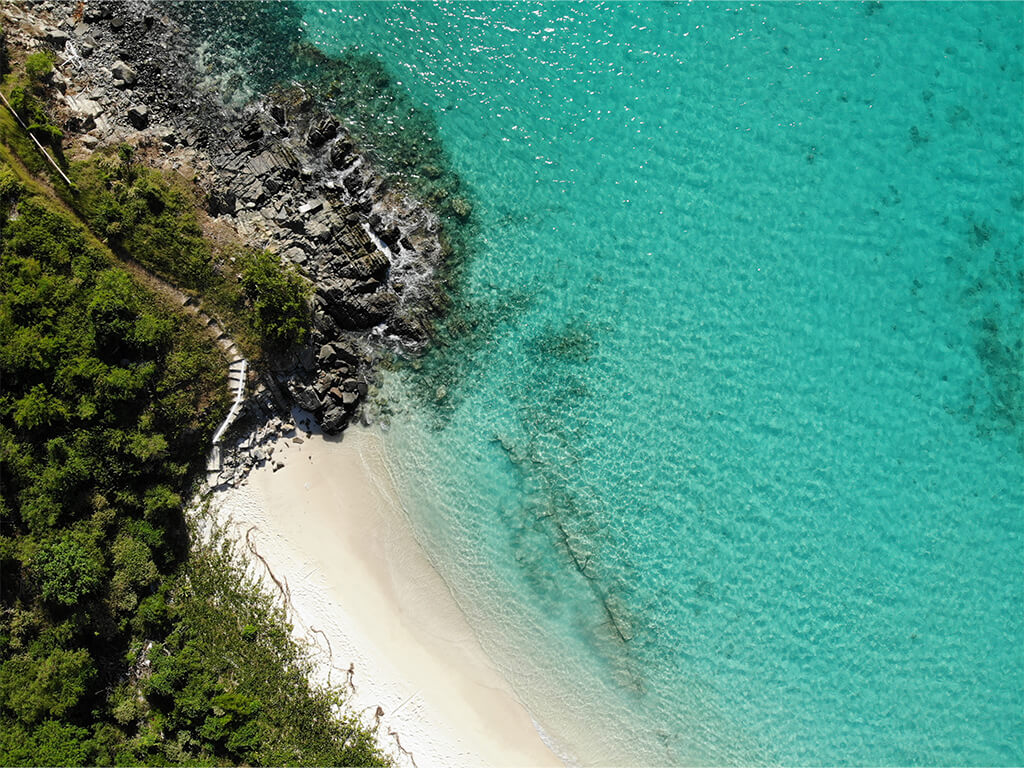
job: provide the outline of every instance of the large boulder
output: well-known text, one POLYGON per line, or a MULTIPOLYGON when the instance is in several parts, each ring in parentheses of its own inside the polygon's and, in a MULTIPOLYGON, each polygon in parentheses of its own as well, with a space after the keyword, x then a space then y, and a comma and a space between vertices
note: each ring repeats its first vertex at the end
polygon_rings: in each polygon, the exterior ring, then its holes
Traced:
POLYGON ((127 118, 130 124, 138 130, 144 129, 149 124, 149 110, 147 106, 143 104, 138 104, 130 107, 127 112, 127 118))
POLYGON ((308 144, 314 148, 318 148, 337 135, 339 124, 333 117, 328 116, 311 126, 307 139, 308 144))
POLYGON ((348 166, 358 158, 353 152, 353 145, 349 140, 342 138, 333 144, 330 149, 329 158, 333 167, 340 170, 348 166))
POLYGON ((346 410, 341 406, 335 406, 326 409, 322 417, 321 424, 324 431, 328 433, 336 433, 341 431, 348 425, 348 418, 346 410))
POLYGON ((328 392, 328 394, 334 402, 339 403, 349 409, 353 408, 359 399, 359 394, 355 391, 348 389, 342 389, 339 387, 332 387, 328 392))
POLYGON ((312 388, 308 387, 304 387, 296 392, 294 398, 296 405, 305 410, 310 412, 314 412, 320 409, 321 403, 316 391, 312 388))
POLYGON ((326 345, 332 351, 331 362, 334 368, 338 369, 343 368, 358 368, 362 361, 361 355, 353 348, 342 340, 336 340, 326 345))
POLYGON ((90 24, 95 23, 104 19, 109 18, 112 14, 111 10, 104 4, 90 3, 84 8, 83 15, 83 21, 90 24))
POLYGON ((337 358, 337 351, 331 344, 324 344, 321 347, 317 355, 317 362, 322 366, 331 366, 337 358))
POLYGON ((258 118, 253 117, 240 128, 240 136, 247 141, 255 141, 263 137, 263 128, 258 118))
POLYGON ((62 50, 67 42, 69 38, 67 33, 57 28, 47 28, 45 32, 45 40, 52 45, 58 50, 62 50))
POLYGON ((382 291, 377 293, 365 294, 355 294, 339 298, 328 303, 326 309, 336 321, 341 328, 348 330, 366 330, 385 322, 393 313, 397 305, 397 297, 390 292, 382 291))
POLYGON ((72 115, 72 130, 89 130, 95 127, 97 121, 103 113, 103 108, 97 101, 81 96, 68 96, 67 101, 68 108, 72 115))
POLYGON ((123 61, 117 60, 111 68, 111 72, 113 76, 115 85, 120 88, 125 88, 133 86, 137 81, 137 74, 133 68, 123 61))
POLYGON ((215 215, 227 214, 228 215, 234 215, 237 207, 237 201, 234 193, 228 188, 218 187, 211 190, 208 200, 208 210, 210 214, 215 215))

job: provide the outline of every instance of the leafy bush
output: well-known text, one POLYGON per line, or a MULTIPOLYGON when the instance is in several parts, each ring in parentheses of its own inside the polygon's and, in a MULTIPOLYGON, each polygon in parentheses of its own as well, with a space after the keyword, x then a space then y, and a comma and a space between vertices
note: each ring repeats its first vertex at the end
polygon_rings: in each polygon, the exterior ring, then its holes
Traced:
POLYGON ((39 575, 41 596, 44 600, 64 606, 74 606, 84 597, 96 591, 99 586, 103 571, 104 558, 94 538, 85 531, 79 529, 64 531, 41 546, 34 567, 39 575))
POLYGON ((95 746, 90 738, 90 733, 87 729, 51 719, 43 722, 32 730, 18 724, 0 730, 0 765, 81 766, 96 764, 93 758, 95 746))
POLYGON ((27 57, 24 63, 24 69, 31 82, 35 83, 39 83, 46 79, 53 71, 56 59, 53 53, 47 50, 42 50, 31 54, 27 57))
POLYGON ((253 327, 260 338, 272 349, 282 350, 305 341, 309 323, 307 299, 309 291, 308 284, 298 274, 293 267, 284 267, 277 259, 267 252, 257 252, 244 256, 241 275, 243 290, 251 308, 253 327))
POLYGON ((31 133, 43 144, 59 150, 60 142, 63 137, 63 133, 49 118, 41 102, 24 87, 17 87, 12 89, 8 98, 11 106, 31 133))
POLYGON ((62 648, 56 648, 44 656, 37 656, 29 653, 17 655, 0 665, 0 692, 4 700, 4 708, 12 711, 23 723, 33 724, 46 717, 61 717, 77 706, 84 695, 95 673, 89 653, 83 649, 70 650, 62 648))
POLYGON ((9 64, 7 46, 6 32, 1 25, 0 28, 0 77, 9 71, 9 64))

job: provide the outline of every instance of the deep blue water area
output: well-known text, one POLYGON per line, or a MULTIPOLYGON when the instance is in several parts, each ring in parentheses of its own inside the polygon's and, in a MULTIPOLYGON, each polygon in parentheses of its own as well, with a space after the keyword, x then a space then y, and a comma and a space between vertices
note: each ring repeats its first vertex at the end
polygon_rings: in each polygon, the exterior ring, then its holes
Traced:
MULTIPOLYGON (((454 309, 462 331, 419 362, 386 375, 389 462, 411 523, 490 651, 557 748, 585 763, 1014 764, 1024 763, 1024 341, 1024 28, 1021 3, 940 3, 715 5, 568 3, 440 4, 300 4, 306 38, 329 55, 358 55, 377 61, 433 126, 473 208, 473 247, 454 309)), ((383 130, 405 131, 399 114, 383 130)))

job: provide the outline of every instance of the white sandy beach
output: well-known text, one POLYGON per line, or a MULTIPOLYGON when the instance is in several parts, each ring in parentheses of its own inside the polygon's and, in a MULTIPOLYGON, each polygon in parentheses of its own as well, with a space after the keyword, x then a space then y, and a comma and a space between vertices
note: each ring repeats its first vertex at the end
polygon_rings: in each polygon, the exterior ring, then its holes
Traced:
POLYGON ((541 739, 528 713, 481 648, 447 587, 417 544, 395 504, 379 452, 378 438, 369 431, 351 427, 340 442, 314 434, 298 444, 285 437, 276 444, 274 456, 286 464, 275 473, 269 465, 253 470, 245 486, 216 493, 212 501, 218 517, 244 546, 246 533, 278 580, 287 584, 296 636, 316 645, 321 661, 318 673, 343 686, 352 667, 350 704, 370 726, 380 706, 379 741, 403 766, 529 766, 562 765, 541 739))

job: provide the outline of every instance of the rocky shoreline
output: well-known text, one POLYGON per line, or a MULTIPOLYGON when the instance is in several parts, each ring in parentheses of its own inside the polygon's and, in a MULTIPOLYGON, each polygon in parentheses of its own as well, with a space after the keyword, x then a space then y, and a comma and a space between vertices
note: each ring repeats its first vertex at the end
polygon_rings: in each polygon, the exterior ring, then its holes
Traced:
POLYGON ((191 39, 188 27, 165 12, 171 7, 151 0, 122 0, 69 4, 46 1, 4 7, 9 42, 28 50, 46 46, 58 55, 53 79, 56 116, 65 129, 65 153, 78 156, 127 142, 156 167, 183 174, 202 192, 210 231, 226 232, 247 246, 264 249, 295 265, 314 285, 312 333, 305 349, 287 360, 277 361, 249 400, 257 425, 238 441, 241 454, 227 457, 227 479, 237 481, 245 467, 269 457, 258 455, 261 444, 293 429, 289 417, 292 403, 313 415, 324 433, 340 433, 354 418, 368 419, 364 406, 381 357, 389 351, 415 355, 429 344, 433 321, 444 307, 443 274, 452 256, 439 215, 390 181, 356 145, 345 125, 321 107, 301 84, 285 84, 240 107, 229 106, 200 70, 199 41, 191 39))

